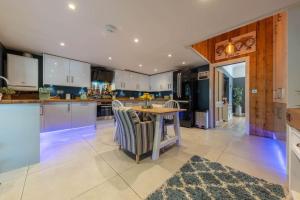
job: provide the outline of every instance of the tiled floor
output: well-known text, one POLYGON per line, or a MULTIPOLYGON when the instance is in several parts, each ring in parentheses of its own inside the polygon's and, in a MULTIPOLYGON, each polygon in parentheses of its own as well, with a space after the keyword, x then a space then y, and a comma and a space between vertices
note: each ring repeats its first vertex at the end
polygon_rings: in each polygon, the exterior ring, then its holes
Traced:
POLYGON ((286 185, 285 162, 285 143, 269 139, 243 135, 240 130, 233 127, 226 129, 203 130, 182 128, 182 137, 183 141, 181 147, 174 146, 161 155, 159 160, 153 161, 149 158, 144 159, 137 165, 134 160, 128 157, 112 142, 113 125, 112 121, 98 122, 97 130, 89 129, 41 135, 41 163, 6 173, 0 175, 0 199, 10 200, 21 199, 28 200, 53 199, 57 200, 74 199, 142 199, 157 188, 176 171, 193 155, 199 155, 224 164, 269 181, 286 185))

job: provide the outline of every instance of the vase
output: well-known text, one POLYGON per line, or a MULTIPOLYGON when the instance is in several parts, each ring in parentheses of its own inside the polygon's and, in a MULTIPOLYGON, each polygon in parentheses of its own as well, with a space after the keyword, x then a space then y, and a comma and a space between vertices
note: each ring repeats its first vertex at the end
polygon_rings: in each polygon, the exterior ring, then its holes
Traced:
POLYGON ((235 110, 235 115, 238 116, 242 116, 242 109, 241 105, 236 105, 235 110))
POLYGON ((151 109, 152 107, 151 102, 149 100, 145 100, 145 105, 141 107, 143 108, 146 109, 151 109))

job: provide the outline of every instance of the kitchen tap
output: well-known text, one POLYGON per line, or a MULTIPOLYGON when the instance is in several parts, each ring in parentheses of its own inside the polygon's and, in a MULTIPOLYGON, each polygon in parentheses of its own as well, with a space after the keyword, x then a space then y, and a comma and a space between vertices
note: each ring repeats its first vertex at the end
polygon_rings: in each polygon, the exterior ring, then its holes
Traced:
POLYGON ((7 86, 9 84, 9 80, 2 76, 0 76, 0 80, 2 79, 6 82, 7 86))

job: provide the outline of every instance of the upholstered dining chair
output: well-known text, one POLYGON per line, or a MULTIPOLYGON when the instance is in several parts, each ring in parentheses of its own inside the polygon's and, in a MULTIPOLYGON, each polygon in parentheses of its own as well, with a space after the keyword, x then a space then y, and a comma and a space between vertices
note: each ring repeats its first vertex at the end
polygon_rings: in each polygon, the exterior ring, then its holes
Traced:
POLYGON ((140 157, 142 155, 149 152, 153 150, 154 130, 154 121, 149 121, 141 122, 136 112, 129 108, 116 108, 115 111, 115 115, 118 123, 120 127, 121 131, 117 132, 120 148, 133 154, 136 156, 136 162, 139 163, 140 157))
POLYGON ((121 131, 121 130, 117 122, 115 113, 115 109, 119 108, 123 108, 124 107, 123 103, 118 100, 113 100, 112 103, 112 110, 114 115, 114 119, 115 127, 113 135, 113 140, 119 144, 119 142, 117 136, 118 136, 117 132, 121 131))
MULTIPOLYGON (((163 137, 164 139, 167 135, 167 126, 175 125, 174 124, 174 115, 165 115, 163 121, 164 121, 163 126, 163 137)), ((180 106, 178 102, 174 100, 170 100, 166 102, 163 107, 166 108, 173 108, 180 109, 180 106)))

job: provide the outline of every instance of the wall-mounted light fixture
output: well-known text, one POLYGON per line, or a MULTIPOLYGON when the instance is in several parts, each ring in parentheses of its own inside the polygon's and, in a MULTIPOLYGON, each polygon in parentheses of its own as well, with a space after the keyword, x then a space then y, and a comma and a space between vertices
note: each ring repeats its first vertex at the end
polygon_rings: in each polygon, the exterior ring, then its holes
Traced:
POLYGON ((227 55, 233 55, 235 52, 235 47, 232 41, 231 42, 231 38, 225 48, 225 51, 227 55))

